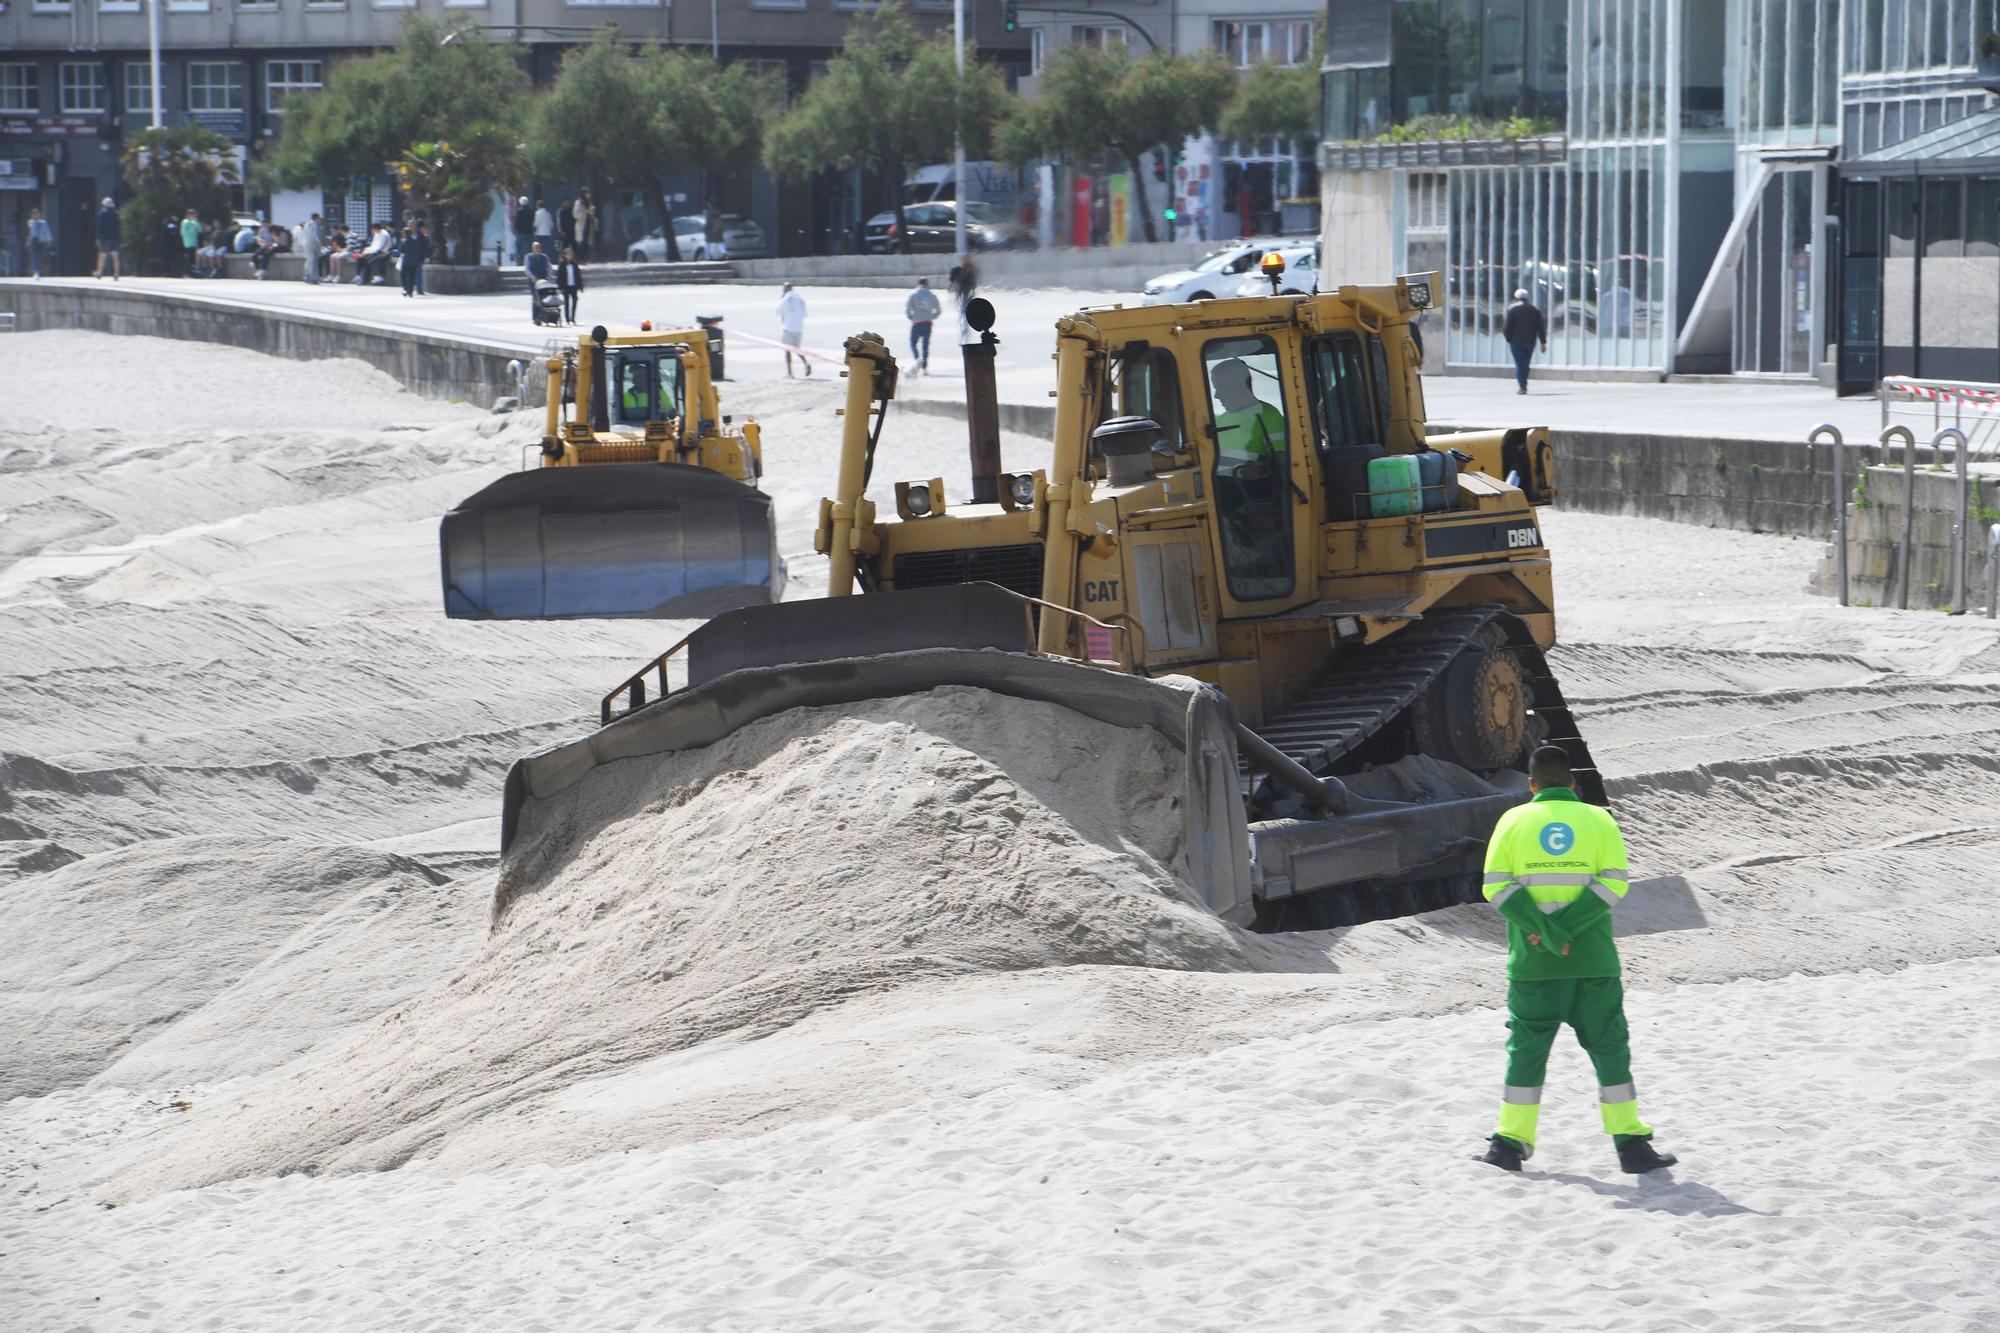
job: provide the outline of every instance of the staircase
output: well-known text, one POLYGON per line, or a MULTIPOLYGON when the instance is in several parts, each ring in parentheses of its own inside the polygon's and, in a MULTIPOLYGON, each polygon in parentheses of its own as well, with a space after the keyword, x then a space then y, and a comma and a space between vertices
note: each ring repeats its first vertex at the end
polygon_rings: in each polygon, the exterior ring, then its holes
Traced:
MULTIPOLYGON (((710 285, 738 281, 734 266, 726 261, 691 261, 672 263, 617 263, 587 264, 584 268, 585 289, 615 286, 710 285)), ((529 278, 518 266, 508 266, 501 271, 499 291, 524 294, 529 291, 529 278)))

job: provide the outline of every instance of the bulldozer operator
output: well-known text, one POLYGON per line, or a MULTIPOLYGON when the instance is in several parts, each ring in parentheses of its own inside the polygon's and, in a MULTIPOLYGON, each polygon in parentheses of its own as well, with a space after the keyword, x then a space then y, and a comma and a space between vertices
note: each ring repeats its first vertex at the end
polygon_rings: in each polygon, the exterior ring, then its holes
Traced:
POLYGON ((1274 459, 1285 447, 1286 425, 1282 410, 1256 396, 1252 370, 1241 358, 1231 358, 1215 365, 1211 373, 1212 388, 1218 404, 1217 425, 1220 450, 1250 461, 1274 459))

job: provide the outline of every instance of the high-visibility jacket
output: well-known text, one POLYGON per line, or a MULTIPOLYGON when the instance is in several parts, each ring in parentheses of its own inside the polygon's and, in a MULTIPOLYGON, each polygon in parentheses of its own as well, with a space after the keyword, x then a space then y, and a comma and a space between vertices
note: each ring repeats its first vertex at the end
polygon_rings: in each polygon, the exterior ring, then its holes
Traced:
POLYGON ((1485 863, 1484 894, 1509 922, 1509 979, 1538 980, 1618 976, 1621 968, 1611 929, 1610 908, 1628 891, 1629 875, 1623 837, 1608 810, 1581 801, 1569 788, 1548 788, 1501 816, 1490 839, 1485 863), (1529 945, 1529 935, 1539 935, 1541 944, 1529 945))

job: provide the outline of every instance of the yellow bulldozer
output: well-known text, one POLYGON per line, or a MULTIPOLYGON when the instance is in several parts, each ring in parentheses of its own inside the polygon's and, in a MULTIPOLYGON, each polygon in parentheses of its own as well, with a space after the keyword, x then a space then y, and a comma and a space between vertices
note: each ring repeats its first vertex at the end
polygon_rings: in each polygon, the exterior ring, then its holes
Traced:
POLYGON ((844 439, 835 494, 821 503, 816 544, 831 562, 829 598, 735 611, 705 625, 604 696, 595 735, 517 763, 509 780, 502 838, 510 862, 560 830, 565 791, 594 766, 705 744, 783 708, 891 696, 955 683, 1059 704, 1117 724, 1155 726, 1187 759, 1176 781, 1191 886, 1217 915, 1263 929, 1313 928, 1398 916, 1478 899, 1484 841, 1500 812, 1526 798, 1525 760, 1542 743, 1566 749, 1586 799, 1604 803, 1603 785, 1543 654, 1555 641, 1551 565, 1535 512, 1555 497, 1554 454, 1544 428, 1427 436, 1415 317, 1432 304, 1432 276, 1316 294, 1084 311, 1057 323, 1054 455, 1047 471, 1002 471, 991 371, 992 310, 979 301, 967 312, 983 343, 967 349, 972 497, 949 501, 942 478, 895 480, 893 514, 869 498, 875 438, 896 391, 897 362, 877 335, 849 339, 844 439))
POLYGON ((756 488, 762 469, 759 428, 753 419, 736 428, 721 412, 704 330, 640 331, 615 335, 600 325, 547 360, 547 414, 538 465, 502 478, 465 500, 443 518, 440 535, 444 607, 452 619, 555 619, 595 617, 693 618, 780 599, 784 580, 770 498, 756 488))

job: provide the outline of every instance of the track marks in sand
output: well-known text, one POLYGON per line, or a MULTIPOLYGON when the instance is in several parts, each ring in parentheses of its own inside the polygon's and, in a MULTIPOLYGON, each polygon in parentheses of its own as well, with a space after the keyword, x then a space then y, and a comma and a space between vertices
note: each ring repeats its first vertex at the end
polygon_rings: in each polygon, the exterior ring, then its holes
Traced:
POLYGON ((313 1039, 339 1010, 358 1004, 372 1014, 370 994, 405 961, 435 945, 404 919, 408 943, 398 947, 394 929, 336 964, 325 942, 340 931, 339 918, 440 887, 445 878, 408 857, 316 842, 229 837, 160 839, 76 861, 44 874, 0 887, 0 915, 8 921, 9 947, 0 962, 0 1096, 37 1095, 96 1077, 123 1060, 132 1079, 233 1077, 245 1062, 269 1066, 313 1039), (296 957, 317 951, 327 961, 321 968, 279 967, 283 980, 257 977, 288 946, 296 957), (233 986, 247 986, 248 997, 236 1004, 221 998, 233 986))

